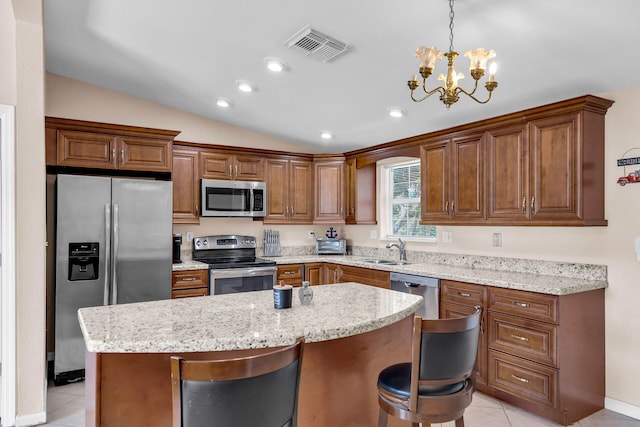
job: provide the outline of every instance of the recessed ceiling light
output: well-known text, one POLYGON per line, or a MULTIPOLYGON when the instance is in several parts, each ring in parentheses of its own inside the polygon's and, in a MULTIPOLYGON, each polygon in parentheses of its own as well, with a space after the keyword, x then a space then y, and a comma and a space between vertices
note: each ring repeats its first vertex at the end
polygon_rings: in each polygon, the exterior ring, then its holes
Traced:
POLYGON ((248 93, 255 92, 256 88, 254 84, 248 81, 244 80, 237 80, 235 83, 237 87, 241 92, 248 93))
POLYGON ((231 100, 227 98, 223 97, 217 97, 215 100, 217 106, 223 108, 227 108, 231 106, 232 104, 231 100))
POLYGON ((287 67, 286 63, 278 58, 272 57, 268 57, 263 60, 270 71, 276 72, 280 72, 284 71, 287 67))
POLYGON ((388 115, 394 118, 400 118, 405 116, 406 114, 406 110, 400 107, 392 107, 388 108, 388 115))
POLYGON ((332 133, 327 131, 323 131, 320 136, 321 136, 322 139, 329 140, 333 138, 333 137, 332 133))

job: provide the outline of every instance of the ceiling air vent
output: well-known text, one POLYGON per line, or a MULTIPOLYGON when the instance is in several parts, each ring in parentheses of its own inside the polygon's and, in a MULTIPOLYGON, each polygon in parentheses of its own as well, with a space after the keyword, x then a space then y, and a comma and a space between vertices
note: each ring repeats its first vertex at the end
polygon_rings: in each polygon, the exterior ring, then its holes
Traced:
POLYGON ((307 25, 285 42, 288 47, 301 52, 306 55, 320 60, 323 62, 327 62, 346 51, 349 47, 344 43, 320 32, 307 25))

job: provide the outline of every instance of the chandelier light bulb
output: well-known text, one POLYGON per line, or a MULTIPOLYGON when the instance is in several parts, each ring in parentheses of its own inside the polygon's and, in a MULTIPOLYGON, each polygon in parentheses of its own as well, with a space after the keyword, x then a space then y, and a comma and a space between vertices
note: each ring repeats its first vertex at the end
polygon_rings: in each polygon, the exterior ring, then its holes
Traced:
POLYGON ((490 65, 489 70, 489 74, 490 78, 489 81, 493 82, 494 80, 495 74, 497 70, 497 64, 494 60, 490 65))

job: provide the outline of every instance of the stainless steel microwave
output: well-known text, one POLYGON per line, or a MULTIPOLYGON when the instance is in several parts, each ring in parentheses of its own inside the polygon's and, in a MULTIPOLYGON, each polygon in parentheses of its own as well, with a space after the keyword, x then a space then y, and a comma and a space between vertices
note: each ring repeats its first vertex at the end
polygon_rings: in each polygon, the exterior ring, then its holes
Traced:
POLYGON ((266 213, 266 204, 267 198, 265 182, 201 179, 201 216, 206 217, 264 217, 266 213))

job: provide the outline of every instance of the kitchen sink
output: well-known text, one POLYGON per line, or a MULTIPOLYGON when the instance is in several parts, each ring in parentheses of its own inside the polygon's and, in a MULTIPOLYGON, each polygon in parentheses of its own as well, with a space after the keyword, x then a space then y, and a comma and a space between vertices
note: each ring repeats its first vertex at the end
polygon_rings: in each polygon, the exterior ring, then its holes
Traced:
POLYGON ((408 264, 407 262, 403 261, 395 261, 379 259, 368 259, 366 260, 362 260, 362 262, 375 264, 388 265, 404 265, 408 264))

